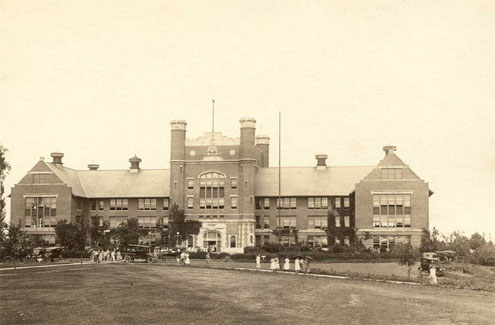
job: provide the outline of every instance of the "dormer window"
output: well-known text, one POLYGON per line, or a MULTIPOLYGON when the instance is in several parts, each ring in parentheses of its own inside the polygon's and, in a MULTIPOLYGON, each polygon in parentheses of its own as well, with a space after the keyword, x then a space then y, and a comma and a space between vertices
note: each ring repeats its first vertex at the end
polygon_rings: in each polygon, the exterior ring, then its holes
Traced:
POLYGON ((48 174, 44 174, 41 173, 37 174, 33 174, 33 183, 36 184, 44 184, 48 183, 48 174))

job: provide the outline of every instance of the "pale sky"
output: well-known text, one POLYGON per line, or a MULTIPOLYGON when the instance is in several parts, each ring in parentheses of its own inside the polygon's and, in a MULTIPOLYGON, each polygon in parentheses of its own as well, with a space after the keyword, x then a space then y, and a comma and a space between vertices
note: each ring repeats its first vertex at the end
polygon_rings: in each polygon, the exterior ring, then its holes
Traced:
POLYGON ((142 168, 169 168, 170 119, 185 119, 188 123, 188 137, 196 137, 211 129, 211 99, 216 99, 216 130, 230 136, 239 136, 239 118, 248 116, 257 118, 257 134, 271 136, 271 166, 278 165, 278 110, 283 114, 282 166, 314 166, 316 153, 327 153, 329 165, 376 165, 383 157, 383 145, 397 145, 397 154, 436 192, 430 199, 430 225, 445 233, 460 229, 468 235, 476 231, 495 236, 495 68, 495 3, 491 1, 118 1, 0 1, 0 142, 10 150, 7 157, 13 168, 6 181, 7 193, 42 156, 51 161, 50 153, 57 150, 65 152, 64 165, 76 169, 86 169, 88 163, 99 163, 101 169, 125 169, 129 167, 128 159, 135 154, 143 159, 142 168))

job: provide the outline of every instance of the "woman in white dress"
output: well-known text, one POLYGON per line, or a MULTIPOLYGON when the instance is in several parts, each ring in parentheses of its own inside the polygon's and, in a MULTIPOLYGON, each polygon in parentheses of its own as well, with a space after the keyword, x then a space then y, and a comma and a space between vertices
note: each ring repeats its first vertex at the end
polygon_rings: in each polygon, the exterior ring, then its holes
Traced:
POLYGON ((190 260, 189 253, 186 253, 185 256, 185 265, 188 266, 190 265, 190 260))
POLYGON ((290 269, 290 260, 287 256, 285 259, 285 261, 283 266, 283 270, 285 271, 289 271, 290 269))
POLYGON ((297 257, 296 257, 295 261, 294 265, 295 263, 295 270, 296 274, 300 272, 301 271, 300 262, 299 258, 297 257))
POLYGON ((275 261, 275 258, 271 258, 270 261, 270 271, 271 269, 274 273, 276 269, 275 261))

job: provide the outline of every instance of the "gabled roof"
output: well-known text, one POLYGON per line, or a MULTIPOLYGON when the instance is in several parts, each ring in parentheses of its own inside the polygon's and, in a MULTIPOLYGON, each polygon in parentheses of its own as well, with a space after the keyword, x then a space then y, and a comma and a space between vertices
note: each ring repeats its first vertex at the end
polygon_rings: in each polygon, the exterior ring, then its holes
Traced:
POLYGON ((72 193, 77 196, 86 197, 85 193, 78 176, 78 171, 70 168, 65 167, 59 164, 47 163, 45 162, 48 167, 58 176, 63 183, 72 188, 72 193))
POLYGON ((63 182, 72 188, 72 193, 77 196, 96 198, 129 197, 169 197, 170 175, 169 170, 164 169, 162 170, 139 170, 139 172, 133 173, 128 170, 98 170, 94 171, 86 170, 74 170, 58 164, 46 163, 50 168, 63 182))
POLYGON ((142 169, 134 173, 127 170, 110 170, 92 171, 86 170, 82 171, 78 171, 79 177, 83 185, 87 197, 98 198, 125 197, 167 197, 171 194, 169 190, 170 184, 170 171, 166 169, 152 169, 148 170, 142 169))
MULTIPOLYGON (((318 169, 315 167, 285 167, 281 168, 281 196, 317 196, 348 195, 355 189, 355 184, 361 181, 375 166, 355 166, 349 167, 339 166, 337 167, 327 167, 324 169, 318 169)), ((279 168, 260 168, 256 176, 256 196, 278 196, 279 180, 279 168)))

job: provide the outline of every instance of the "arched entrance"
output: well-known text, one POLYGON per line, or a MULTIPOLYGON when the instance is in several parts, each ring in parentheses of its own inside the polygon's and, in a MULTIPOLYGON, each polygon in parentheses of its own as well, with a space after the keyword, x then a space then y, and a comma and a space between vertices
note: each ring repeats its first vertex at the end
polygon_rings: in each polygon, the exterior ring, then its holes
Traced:
POLYGON ((220 252, 221 250, 221 237, 220 233, 213 231, 209 231, 211 232, 205 232, 203 236, 203 246, 206 250, 208 248, 210 252, 220 252))

